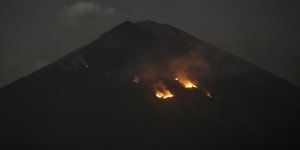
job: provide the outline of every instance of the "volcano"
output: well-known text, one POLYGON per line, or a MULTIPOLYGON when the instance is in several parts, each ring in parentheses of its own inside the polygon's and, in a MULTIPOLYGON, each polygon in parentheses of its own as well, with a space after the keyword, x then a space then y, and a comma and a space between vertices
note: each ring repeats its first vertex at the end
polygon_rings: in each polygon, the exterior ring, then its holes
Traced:
POLYGON ((249 149, 291 149, 298 145, 296 138, 299 134, 299 88, 233 55, 215 47, 171 26, 147 20, 135 23, 127 21, 104 33, 97 39, 91 43, 78 49, 56 61, 0 89, 1 131, 1 149, 164 149, 168 148, 179 149, 230 149, 234 148, 249 149))

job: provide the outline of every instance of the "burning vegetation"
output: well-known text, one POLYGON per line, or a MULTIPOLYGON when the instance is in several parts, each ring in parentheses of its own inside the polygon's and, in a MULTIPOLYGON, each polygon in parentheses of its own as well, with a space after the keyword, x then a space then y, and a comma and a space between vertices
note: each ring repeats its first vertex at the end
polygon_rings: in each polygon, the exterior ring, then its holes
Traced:
POLYGON ((165 99, 170 98, 175 96, 167 89, 167 88, 165 84, 161 81, 158 82, 154 84, 154 88, 156 96, 157 97, 163 99, 165 99))
POLYGON ((155 96, 160 99, 166 99, 170 98, 175 97, 176 93, 171 92, 176 92, 176 89, 184 88, 187 89, 194 89, 206 95, 207 97, 212 98, 212 94, 204 88, 206 87, 199 83, 199 78, 201 82, 205 78, 206 74, 209 69, 209 66, 201 56, 200 54, 192 50, 191 52, 179 57, 168 58, 161 62, 156 60, 154 61, 150 59, 150 61, 146 59, 138 62, 137 64, 142 64, 136 68, 138 68, 136 73, 140 76, 134 76, 132 81, 137 84, 141 82, 141 80, 146 81, 142 83, 148 84, 148 88, 150 85, 153 89, 155 96), (180 83, 178 87, 172 87, 175 91, 170 91, 166 86, 177 86, 171 81, 180 83))
MULTIPOLYGON (((160 80, 160 81, 157 82, 153 84, 153 89, 156 97, 162 99, 166 99, 174 97, 175 95, 169 90, 164 82, 160 80)), ((198 86, 188 78, 186 74, 182 73, 180 75, 179 73, 175 79, 175 81, 177 81, 185 88, 196 88, 198 89, 206 95, 207 97, 212 98, 211 92, 203 88, 198 88, 198 86)), ((137 76, 135 76, 132 81, 137 84, 140 82, 140 78, 137 76)))
POLYGON ((190 80, 186 74, 182 73, 178 73, 176 76, 175 80, 182 84, 185 88, 198 88, 195 83, 194 83, 190 80))

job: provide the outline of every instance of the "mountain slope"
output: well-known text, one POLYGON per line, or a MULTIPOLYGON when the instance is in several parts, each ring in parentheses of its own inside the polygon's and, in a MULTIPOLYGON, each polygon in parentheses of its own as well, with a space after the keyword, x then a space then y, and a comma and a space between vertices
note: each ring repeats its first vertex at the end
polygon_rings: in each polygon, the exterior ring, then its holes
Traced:
POLYGON ((108 148, 112 149, 121 148, 142 149, 175 148, 230 149, 234 148, 253 149, 289 149, 297 144, 295 137, 299 132, 299 101, 299 89, 283 80, 259 68, 226 52, 212 46, 171 26, 150 21, 137 22, 139 23, 124 22, 110 31, 105 33, 98 39, 51 64, 5 87, 0 90, 2 126, 2 147, 16 149, 91 149, 108 148), (165 87, 174 95, 170 98, 162 99, 156 97, 158 90, 164 92, 165 87), (188 79, 195 84, 198 88, 184 88, 182 79, 188 79))

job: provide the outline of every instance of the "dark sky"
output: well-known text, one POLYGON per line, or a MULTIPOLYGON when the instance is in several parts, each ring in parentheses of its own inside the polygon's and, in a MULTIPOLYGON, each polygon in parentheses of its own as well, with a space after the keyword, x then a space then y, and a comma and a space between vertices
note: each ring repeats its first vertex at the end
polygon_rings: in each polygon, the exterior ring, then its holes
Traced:
POLYGON ((181 29, 197 37, 202 40, 221 48, 281 77, 296 85, 300 86, 300 58, 300 46, 299 42, 300 24, 299 20, 300 16, 297 1, 261 0, 150 0, 105 0, 13 0, 9 1, 1 1, 0 8, 1 21, 0 26, 0 87, 28 74, 37 69, 57 59, 75 49, 96 39, 101 33, 126 20, 137 21, 148 19, 162 23, 166 23, 181 29))

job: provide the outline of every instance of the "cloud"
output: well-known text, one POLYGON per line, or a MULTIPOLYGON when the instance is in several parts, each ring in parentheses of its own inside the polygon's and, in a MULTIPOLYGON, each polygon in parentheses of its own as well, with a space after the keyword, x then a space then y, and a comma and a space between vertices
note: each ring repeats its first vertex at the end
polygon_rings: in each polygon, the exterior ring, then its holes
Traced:
POLYGON ((93 2, 79 2, 75 4, 68 7, 66 7, 64 11, 65 15, 72 17, 73 16, 83 16, 87 15, 94 14, 99 16, 108 14, 113 13, 114 13, 115 9, 115 8, 110 6, 106 7, 102 7, 98 4, 93 2))
POLYGON ((103 32, 107 31, 126 20, 137 21, 143 19, 143 8, 136 6, 121 10, 114 6, 107 5, 89 1, 78 1, 76 2, 49 13, 49 15, 42 18, 34 20, 36 22, 29 21, 19 26, 12 31, 6 31, 9 33, 5 38, 8 42, 0 44, 0 48, 4 51, 0 51, 0 69, 2 70, 0 73, 0 87, 32 72, 42 67, 83 46, 92 42, 100 36, 103 32), (10 43, 14 41, 14 45, 10 43))
POLYGON ((87 2, 81 1, 65 7, 60 10, 57 14, 54 21, 49 27, 49 32, 52 37, 55 41, 57 45, 60 45, 59 49, 56 50, 60 56, 69 52, 93 41, 99 37, 103 32, 107 31, 115 26, 120 23, 126 20, 124 16, 125 13, 119 13, 115 7, 111 6, 106 6, 99 4, 95 2, 87 2))
POLYGON ((117 20, 123 17, 117 14, 114 7, 110 6, 101 6, 100 4, 92 2, 79 2, 64 8, 63 9, 59 14, 59 20, 63 23, 68 24, 66 25, 80 26, 102 22, 102 23, 106 22, 110 22, 113 20, 117 20))
POLYGON ((144 19, 143 16, 143 7, 133 6, 124 10, 118 10, 116 7, 107 5, 102 5, 96 2, 86 1, 79 1, 81 2, 74 3, 68 6, 63 7, 57 14, 53 22, 49 27, 49 32, 53 42, 55 46, 56 57, 64 55, 84 45, 88 44, 98 38, 102 33, 107 31, 111 29, 117 25, 127 20, 136 21, 144 19))

